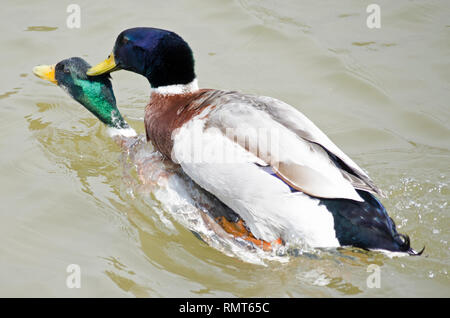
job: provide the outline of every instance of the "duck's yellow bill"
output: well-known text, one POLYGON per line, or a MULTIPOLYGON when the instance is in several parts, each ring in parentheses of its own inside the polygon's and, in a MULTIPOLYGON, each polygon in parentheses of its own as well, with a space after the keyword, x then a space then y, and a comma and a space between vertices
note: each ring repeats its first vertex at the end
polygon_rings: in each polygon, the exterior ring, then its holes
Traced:
POLYGON ((93 76, 100 75, 102 74, 111 72, 117 69, 117 66, 115 62, 114 54, 112 53, 111 53, 106 60, 90 68, 86 73, 89 76, 93 76))
POLYGON ((57 84, 57 82, 55 78, 55 65, 40 65, 33 68, 33 73, 40 78, 47 80, 55 84, 57 84))

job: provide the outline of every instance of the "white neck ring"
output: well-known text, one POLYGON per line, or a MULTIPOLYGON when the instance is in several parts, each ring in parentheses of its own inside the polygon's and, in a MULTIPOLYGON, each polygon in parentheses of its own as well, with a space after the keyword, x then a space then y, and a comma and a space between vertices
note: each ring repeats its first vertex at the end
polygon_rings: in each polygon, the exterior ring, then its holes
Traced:
POLYGON ((152 89, 152 92, 154 92, 158 94, 167 95, 174 95, 191 93, 195 92, 199 90, 198 83, 196 77, 193 81, 187 84, 178 84, 172 85, 162 86, 155 88, 152 89))

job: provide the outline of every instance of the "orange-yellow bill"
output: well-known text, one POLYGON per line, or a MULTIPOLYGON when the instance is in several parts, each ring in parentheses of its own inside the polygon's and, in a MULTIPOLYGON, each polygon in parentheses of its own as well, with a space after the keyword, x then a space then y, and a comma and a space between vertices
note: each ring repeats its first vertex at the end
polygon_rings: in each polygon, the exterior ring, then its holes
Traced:
POLYGON ((90 68, 86 73, 89 76, 93 76, 100 75, 102 74, 111 72, 117 69, 117 66, 115 62, 114 54, 112 53, 111 53, 106 60, 90 68))
POLYGON ((55 65, 40 65, 33 68, 33 73, 40 78, 47 80, 55 84, 57 84, 57 82, 55 78, 55 65))

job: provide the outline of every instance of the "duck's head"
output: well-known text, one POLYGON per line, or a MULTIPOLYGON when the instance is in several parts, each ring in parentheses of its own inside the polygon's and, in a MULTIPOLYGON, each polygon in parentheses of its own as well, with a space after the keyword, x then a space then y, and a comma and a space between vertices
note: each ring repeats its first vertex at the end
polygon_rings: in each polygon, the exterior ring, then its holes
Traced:
POLYGON ((104 123, 109 127, 117 129, 131 129, 122 116, 117 108, 114 94, 109 76, 107 74, 92 77, 88 77, 85 72, 91 67, 86 61, 78 57, 73 57, 62 61, 53 65, 41 65, 33 68, 33 72, 36 76, 49 81, 61 87, 72 97, 80 103, 104 123))
POLYGON ((179 36, 173 32, 154 28, 140 27, 126 30, 120 33, 116 40, 113 50, 106 60, 93 67, 88 70, 87 75, 92 76, 96 76, 121 69, 128 70, 145 76, 149 81, 153 88, 163 87, 173 85, 185 85, 191 83, 195 80, 194 64, 194 60, 192 51, 188 44, 179 36))

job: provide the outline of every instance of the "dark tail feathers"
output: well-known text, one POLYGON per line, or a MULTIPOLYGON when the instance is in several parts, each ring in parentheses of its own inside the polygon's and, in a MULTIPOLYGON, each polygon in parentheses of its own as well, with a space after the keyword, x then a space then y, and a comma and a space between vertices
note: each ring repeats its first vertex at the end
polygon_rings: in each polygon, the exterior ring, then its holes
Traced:
MULTIPOLYGON (((425 249, 425 245, 420 251, 415 251, 410 245, 410 239, 408 235, 399 233, 395 233, 397 234, 394 237, 394 238, 400 246, 400 250, 405 252, 412 256, 421 256, 425 249)), ((395 228, 395 224, 391 218, 392 223, 393 222, 395 228)))

